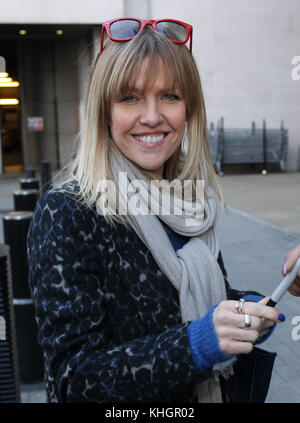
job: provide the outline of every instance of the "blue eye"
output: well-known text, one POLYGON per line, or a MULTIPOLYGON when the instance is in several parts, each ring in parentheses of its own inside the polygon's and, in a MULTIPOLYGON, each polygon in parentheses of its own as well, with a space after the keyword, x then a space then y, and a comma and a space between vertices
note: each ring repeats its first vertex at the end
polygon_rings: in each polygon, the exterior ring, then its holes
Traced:
POLYGON ((164 99, 171 101, 179 100, 179 96, 175 94, 167 93, 164 95, 164 99))
POLYGON ((134 96, 128 95, 121 99, 121 102, 130 103, 137 101, 137 98, 134 96))

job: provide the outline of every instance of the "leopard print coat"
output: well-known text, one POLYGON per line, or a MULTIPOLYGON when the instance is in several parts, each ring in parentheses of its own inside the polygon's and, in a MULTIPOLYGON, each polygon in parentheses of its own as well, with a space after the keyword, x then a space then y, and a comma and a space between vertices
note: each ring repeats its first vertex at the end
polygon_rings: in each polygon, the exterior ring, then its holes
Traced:
MULTIPOLYGON (((189 402, 197 401, 193 390, 196 384, 210 375, 210 369, 201 375, 197 370, 191 354, 187 331, 190 321, 182 324, 177 291, 159 269, 150 252, 134 232, 121 225, 109 225, 101 215, 79 203, 73 195, 66 193, 63 188, 57 188, 49 191, 38 201, 28 234, 29 281, 39 333, 38 339, 44 354, 46 389, 48 402, 189 402)), ((220 254, 219 259, 229 299, 239 298, 241 293, 230 288, 226 278, 226 272, 220 254)), ((76 185, 70 183, 66 189, 76 192, 76 185)))

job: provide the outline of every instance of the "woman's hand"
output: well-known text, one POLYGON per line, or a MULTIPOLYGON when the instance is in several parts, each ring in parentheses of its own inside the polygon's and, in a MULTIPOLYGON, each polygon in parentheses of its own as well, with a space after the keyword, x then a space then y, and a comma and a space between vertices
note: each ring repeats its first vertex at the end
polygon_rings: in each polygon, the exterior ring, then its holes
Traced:
POLYGON ((286 318, 275 308, 264 305, 269 301, 269 296, 257 303, 253 302, 244 302, 242 308, 242 313, 239 313, 236 307, 237 301, 227 300, 220 303, 215 309, 213 315, 213 320, 215 331, 217 335, 220 349, 226 354, 230 355, 244 353, 250 353, 253 348, 253 344, 271 328, 276 323, 281 322, 286 318), (251 327, 245 328, 245 314, 251 315, 251 327))
MULTIPOLYGON (((300 244, 290 251, 285 255, 285 262, 283 266, 283 274, 284 276, 293 269, 293 268, 297 261, 300 257, 300 244)), ((300 296, 300 271, 299 271, 296 278, 293 283, 288 290, 292 295, 296 296, 300 296)))

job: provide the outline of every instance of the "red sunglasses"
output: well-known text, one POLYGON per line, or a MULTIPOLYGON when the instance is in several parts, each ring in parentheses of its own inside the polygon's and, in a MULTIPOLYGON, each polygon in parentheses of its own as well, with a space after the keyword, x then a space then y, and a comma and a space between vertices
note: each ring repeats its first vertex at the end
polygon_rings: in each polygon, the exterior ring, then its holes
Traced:
POLYGON ((192 33, 193 29, 191 25, 177 20, 170 19, 150 20, 146 20, 135 18, 119 18, 104 22, 102 26, 101 42, 99 56, 103 50, 104 33, 106 32, 111 41, 120 42, 128 41, 132 39, 140 32, 144 30, 147 25, 151 25, 153 29, 163 35, 175 44, 185 44, 190 38, 190 52, 192 55, 192 33))

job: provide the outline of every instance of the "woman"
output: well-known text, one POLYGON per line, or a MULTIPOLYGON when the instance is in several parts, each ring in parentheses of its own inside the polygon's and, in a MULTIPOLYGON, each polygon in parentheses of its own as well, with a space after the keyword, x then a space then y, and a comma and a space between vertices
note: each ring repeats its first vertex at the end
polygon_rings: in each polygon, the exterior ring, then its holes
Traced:
POLYGON ((37 206, 28 237, 30 277, 30 283, 39 329, 39 340, 44 351, 48 402, 111 402, 186 401, 219 402, 229 400, 233 394, 230 387, 236 354, 250 352, 275 323, 285 319, 277 310, 264 305, 268 299, 253 293, 235 291, 229 287, 214 227, 219 214, 221 197, 206 138, 206 115, 199 75, 191 53, 192 27, 178 21, 148 21, 121 19, 104 23, 101 41, 101 49, 92 66, 87 97, 85 124, 75 160, 70 167, 67 180, 44 196, 37 206), (168 199, 167 183, 176 180, 180 182, 189 181, 190 195, 185 196, 176 188, 170 197, 172 212, 168 213, 164 200, 168 199), (162 178, 165 182, 160 199, 152 188, 162 178), (199 198, 197 184, 201 180, 205 181, 204 198, 199 198), (190 50, 184 45, 190 40, 190 50))

